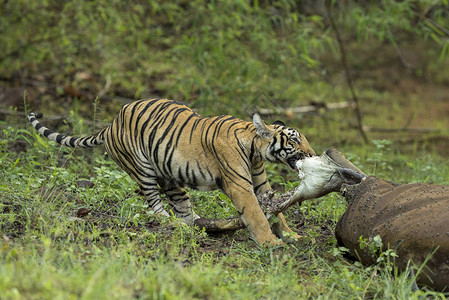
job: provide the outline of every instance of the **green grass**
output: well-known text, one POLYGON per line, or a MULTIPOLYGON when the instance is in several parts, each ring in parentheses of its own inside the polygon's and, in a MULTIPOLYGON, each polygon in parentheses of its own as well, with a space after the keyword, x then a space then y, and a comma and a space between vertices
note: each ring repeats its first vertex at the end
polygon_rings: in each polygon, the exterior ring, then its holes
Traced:
MULTIPOLYGON (((134 191, 137 185, 99 151, 80 150, 70 151, 43 140, 33 131, 11 126, 3 130, 0 152, 1 157, 0 210, 0 287, 3 299, 95 299, 102 298, 121 299, 125 298, 178 299, 231 299, 266 298, 270 299, 349 298, 355 299, 372 298, 418 299, 422 295, 442 298, 441 294, 425 290, 413 292, 410 278, 403 274, 391 274, 385 264, 368 267, 346 261, 337 247, 332 231, 345 208, 344 199, 336 194, 305 202, 301 207, 290 208, 286 213, 289 224, 305 238, 295 243, 276 248, 259 248, 245 229, 227 234, 209 235, 199 229, 183 225, 179 221, 160 218, 148 212, 146 203, 134 191), (92 188, 80 188, 75 182, 79 180, 90 180, 96 185, 92 188), (19 142, 26 143, 26 152, 10 152, 19 142), (87 215, 78 215, 81 209, 91 209, 87 215)), ((399 181, 416 181, 448 183, 449 166, 435 157, 415 158, 393 151, 388 141, 378 141, 373 146, 351 148, 344 152, 365 171, 399 181), (401 169, 392 173, 390 162, 401 169)), ((228 217, 236 214, 229 200, 220 193, 192 192, 196 211, 201 215, 211 217, 228 217)), ((278 167, 268 166, 270 179, 289 188, 294 185, 294 174, 289 174, 291 182, 277 175, 278 167)))

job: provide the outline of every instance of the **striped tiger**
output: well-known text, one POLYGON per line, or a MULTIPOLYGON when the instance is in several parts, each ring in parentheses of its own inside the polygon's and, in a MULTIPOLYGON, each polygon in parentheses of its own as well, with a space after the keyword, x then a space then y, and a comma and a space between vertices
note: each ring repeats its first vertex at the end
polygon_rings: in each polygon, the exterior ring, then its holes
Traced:
POLYGON ((280 213, 279 220, 271 231, 268 221, 258 203, 256 195, 261 195, 270 189, 264 166, 264 161, 283 164, 294 170, 296 161, 315 154, 304 135, 278 121, 267 127, 258 114, 254 115, 252 123, 227 115, 211 117, 202 117, 186 106, 173 100, 161 99, 147 99, 125 104, 110 125, 93 135, 81 138, 63 135, 52 131, 40 124, 35 113, 30 113, 28 119, 38 132, 50 140, 69 147, 92 147, 104 143, 107 152, 117 164, 136 181, 154 212, 168 216, 160 197, 160 193, 165 193, 171 209, 175 216, 190 224, 199 217, 194 211, 184 187, 205 190, 221 189, 231 200, 239 214, 242 221, 258 244, 277 243, 275 235, 282 238, 282 231, 292 232, 285 223, 285 219, 280 213))

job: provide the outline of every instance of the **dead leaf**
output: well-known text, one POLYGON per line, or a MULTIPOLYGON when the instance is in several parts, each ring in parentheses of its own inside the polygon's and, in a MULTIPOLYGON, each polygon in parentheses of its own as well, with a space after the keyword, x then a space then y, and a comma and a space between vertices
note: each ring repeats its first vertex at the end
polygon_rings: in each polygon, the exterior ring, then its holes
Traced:
POLYGON ((80 208, 77 212, 77 216, 78 218, 82 218, 88 215, 91 211, 91 209, 84 208, 80 208))
POLYGON ((93 182, 86 180, 81 180, 76 182, 78 187, 85 188, 93 188, 95 184, 93 182))

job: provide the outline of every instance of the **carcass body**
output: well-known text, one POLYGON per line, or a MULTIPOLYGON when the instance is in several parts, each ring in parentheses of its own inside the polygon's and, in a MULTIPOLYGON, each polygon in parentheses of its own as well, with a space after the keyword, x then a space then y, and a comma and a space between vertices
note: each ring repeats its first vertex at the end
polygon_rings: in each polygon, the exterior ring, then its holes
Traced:
POLYGON ((367 264, 375 263, 376 259, 367 249, 361 250, 359 243, 359 237, 372 238, 377 235, 381 236, 383 244, 397 253, 396 265, 401 269, 405 269, 409 260, 419 267, 430 254, 430 259, 417 279, 418 283, 424 284, 440 291, 449 289, 449 186, 417 183, 397 185, 370 175, 362 183, 344 188, 345 197, 348 203, 348 207, 338 222, 336 229, 336 236, 339 243, 349 249, 354 257, 360 259, 362 263, 367 264))

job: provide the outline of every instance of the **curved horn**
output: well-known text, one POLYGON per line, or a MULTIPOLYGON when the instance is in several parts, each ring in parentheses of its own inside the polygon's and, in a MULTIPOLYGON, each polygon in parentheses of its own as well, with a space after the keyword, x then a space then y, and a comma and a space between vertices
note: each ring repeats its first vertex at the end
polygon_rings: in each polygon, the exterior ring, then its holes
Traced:
POLYGON ((331 148, 325 151, 325 153, 328 157, 330 159, 336 164, 340 167, 343 168, 352 170, 360 174, 366 175, 363 171, 358 168, 350 161, 340 152, 335 148, 331 148))

